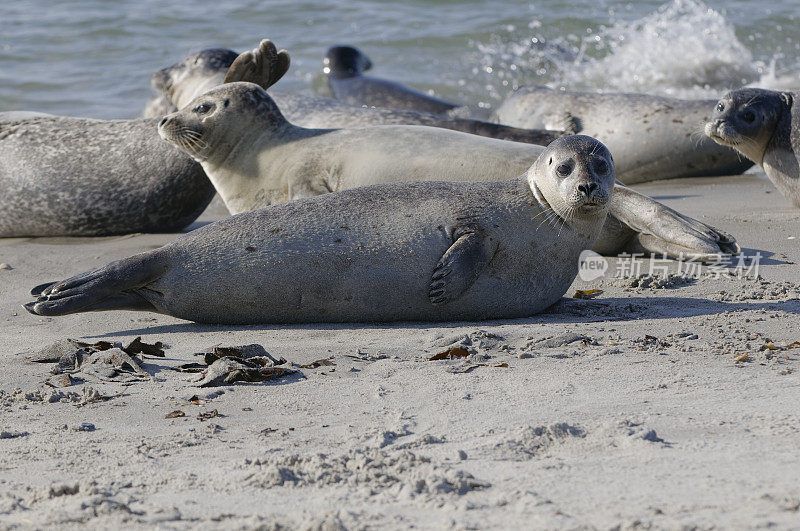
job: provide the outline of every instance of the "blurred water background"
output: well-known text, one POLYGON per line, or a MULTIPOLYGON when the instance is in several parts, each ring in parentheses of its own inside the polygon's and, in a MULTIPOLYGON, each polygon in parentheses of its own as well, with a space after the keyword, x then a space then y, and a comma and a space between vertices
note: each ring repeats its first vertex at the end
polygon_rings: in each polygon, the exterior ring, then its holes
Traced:
POLYGON ((255 47, 261 38, 269 38, 292 55, 292 68, 278 86, 305 92, 319 91, 322 56, 329 45, 350 44, 358 46, 374 61, 374 74, 397 80, 462 103, 494 105, 519 85, 541 84, 577 90, 646 92, 683 97, 718 97, 724 90, 744 85, 789 89, 800 87, 800 2, 796 0, 747 1, 647 0, 633 2, 612 0, 542 1, 389 0, 265 1, 245 0, 185 2, 78 0, 5 1, 0 12, 0 110, 35 110, 57 114, 106 118, 134 118, 152 93, 148 82, 153 72, 205 47, 226 47, 240 51, 255 47))

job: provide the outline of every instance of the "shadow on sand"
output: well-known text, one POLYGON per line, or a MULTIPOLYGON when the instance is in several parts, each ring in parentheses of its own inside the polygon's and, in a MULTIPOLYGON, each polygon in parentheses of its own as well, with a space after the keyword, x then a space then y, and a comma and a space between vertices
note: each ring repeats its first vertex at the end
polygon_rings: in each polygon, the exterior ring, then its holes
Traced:
POLYGON ((543 313, 528 318, 465 322, 425 323, 413 322, 379 323, 332 323, 269 325, 212 325, 187 322, 124 330, 90 337, 97 338, 150 334, 193 333, 235 331, 308 330, 320 331, 325 330, 336 331, 444 329, 462 326, 492 326, 538 324, 590 323, 594 322, 684 318, 728 312, 761 310, 780 311, 800 315, 800 300, 751 302, 722 302, 690 297, 612 297, 604 299, 586 300, 563 298, 543 313))

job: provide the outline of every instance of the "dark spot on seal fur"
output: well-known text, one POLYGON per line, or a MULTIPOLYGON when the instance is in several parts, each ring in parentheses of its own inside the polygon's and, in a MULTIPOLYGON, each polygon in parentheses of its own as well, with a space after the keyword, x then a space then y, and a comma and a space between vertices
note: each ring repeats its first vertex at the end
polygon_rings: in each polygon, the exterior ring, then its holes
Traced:
POLYGON ((255 247, 251 246, 247 246, 246 248, 245 246, 245 251, 249 252, 253 252, 257 249, 255 247))
POLYGON ((230 100, 228 99, 226 99, 223 104, 226 109, 229 106, 230 102, 230 100))

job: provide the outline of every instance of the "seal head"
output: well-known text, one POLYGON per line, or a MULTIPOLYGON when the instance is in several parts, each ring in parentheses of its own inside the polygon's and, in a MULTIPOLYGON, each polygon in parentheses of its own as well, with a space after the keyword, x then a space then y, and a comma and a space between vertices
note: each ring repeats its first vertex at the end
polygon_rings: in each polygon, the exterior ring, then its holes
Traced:
POLYGON ((791 94, 752 88, 745 88, 728 92, 716 105, 712 118, 705 125, 705 134, 719 144, 734 148, 756 163, 761 164, 766 150, 784 110, 791 105, 791 94))
POLYGON ((365 71, 372 68, 372 63, 368 57, 355 47, 347 46, 336 46, 329 48, 323 61, 323 73, 337 79, 341 79, 359 76, 365 71))
POLYGON ((151 84, 154 89, 164 95, 171 101, 180 106, 183 94, 194 94, 198 85, 207 86, 211 79, 214 85, 221 83, 225 73, 239 54, 229 49, 214 48, 205 50, 187 57, 182 61, 156 72, 151 79, 151 84))
POLYGON ((201 163, 213 158, 217 150, 226 153, 225 158, 235 150, 235 145, 244 137, 253 131, 267 132, 288 124, 273 100, 262 88, 252 83, 236 82, 219 86, 194 99, 185 107, 179 111, 166 116, 160 122, 158 128, 161 137, 183 149, 193 158, 201 163))
POLYGON ((599 231, 602 224, 597 222, 599 216, 603 219, 608 211, 615 182, 614 164, 611 154, 607 148, 595 138, 583 135, 572 135, 555 140, 539 156, 527 173, 529 184, 534 194, 544 208, 561 219, 563 223, 583 232, 594 233, 599 231))

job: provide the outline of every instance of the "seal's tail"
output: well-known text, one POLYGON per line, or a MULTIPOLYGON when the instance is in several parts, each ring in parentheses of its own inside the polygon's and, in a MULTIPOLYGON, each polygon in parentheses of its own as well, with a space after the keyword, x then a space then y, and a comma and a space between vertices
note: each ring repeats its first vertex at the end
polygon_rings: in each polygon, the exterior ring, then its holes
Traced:
POLYGON ((22 306, 32 314, 47 316, 63 315, 82 312, 121 309, 129 310, 160 311, 141 294, 139 289, 161 276, 164 270, 156 250, 143 253, 111 263, 101 268, 74 276, 63 281, 39 285, 31 290, 31 294, 38 299, 22 306))

